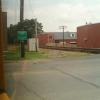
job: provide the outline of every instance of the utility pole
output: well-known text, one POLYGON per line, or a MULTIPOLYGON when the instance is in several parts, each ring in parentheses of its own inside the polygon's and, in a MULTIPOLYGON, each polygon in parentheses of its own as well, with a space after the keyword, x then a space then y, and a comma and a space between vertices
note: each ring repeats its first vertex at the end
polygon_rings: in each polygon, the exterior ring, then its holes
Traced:
POLYGON ((64 43, 65 39, 64 38, 65 36, 64 35, 66 26, 60 26, 60 29, 62 29, 63 35, 63 46, 64 48, 64 43))
POLYGON ((24 16, 24 0, 20 0, 20 22, 23 22, 24 16))
MULTIPOLYGON (((24 0, 20 0, 20 21, 21 25, 24 19, 24 0)), ((24 40, 21 40, 21 58, 24 58, 25 56, 25 51, 24 40)), ((23 31, 23 30, 24 29, 20 30, 23 31)))
POLYGON ((36 50, 37 53, 38 51, 38 46, 37 33, 37 19, 35 19, 35 40, 36 44, 35 42, 36 50))
POLYGON ((0 1, 0 88, 5 89, 5 85, 4 72, 3 59, 3 35, 2 34, 3 30, 2 17, 2 5, 1 0, 0 1))

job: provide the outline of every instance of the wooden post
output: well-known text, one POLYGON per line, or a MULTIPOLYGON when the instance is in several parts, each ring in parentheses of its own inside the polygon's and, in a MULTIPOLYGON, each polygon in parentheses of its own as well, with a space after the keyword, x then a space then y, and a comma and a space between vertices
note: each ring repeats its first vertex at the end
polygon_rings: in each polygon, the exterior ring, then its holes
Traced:
POLYGON ((4 72, 3 59, 3 39, 2 41, 3 37, 2 32, 3 28, 2 21, 2 13, 1 0, 0 1, 0 88, 5 89, 5 85, 4 76, 4 72))

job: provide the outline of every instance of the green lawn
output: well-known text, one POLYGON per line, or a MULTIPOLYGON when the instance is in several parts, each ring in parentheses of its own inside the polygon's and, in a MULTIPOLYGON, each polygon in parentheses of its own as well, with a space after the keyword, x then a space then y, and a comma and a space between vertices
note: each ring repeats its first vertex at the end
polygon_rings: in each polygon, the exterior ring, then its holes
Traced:
POLYGON ((26 59, 39 59, 46 58, 49 57, 42 52, 26 52, 25 60, 26 59))
MULTIPOLYGON (((39 52, 25 52, 25 58, 23 59, 27 60, 34 59, 38 59, 47 58, 47 55, 43 54, 45 53, 39 52)), ((19 51, 16 50, 16 51, 11 50, 5 53, 5 60, 21 60, 20 54, 19 51)))
POLYGON ((20 57, 18 52, 16 51, 11 50, 11 51, 6 52, 5 55, 5 60, 20 60, 20 57))
MULTIPOLYGON (((54 50, 44 49, 40 49, 40 51, 38 52, 29 52, 26 50, 25 54, 25 58, 23 58, 23 60, 27 60, 38 59, 44 59, 51 58, 49 59, 56 58, 62 57, 60 58, 69 57, 78 57, 90 55, 89 53, 75 52, 64 51, 54 50)), ((20 53, 19 52, 19 48, 16 49, 12 50, 14 49, 7 50, 9 51, 5 53, 5 60, 21 60, 20 53)))

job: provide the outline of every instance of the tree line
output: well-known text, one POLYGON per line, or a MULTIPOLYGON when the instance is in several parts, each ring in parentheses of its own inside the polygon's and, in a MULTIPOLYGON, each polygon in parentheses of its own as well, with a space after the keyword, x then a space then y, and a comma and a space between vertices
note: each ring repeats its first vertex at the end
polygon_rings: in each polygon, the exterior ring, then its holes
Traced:
MULTIPOLYGON (((30 19, 26 19, 24 20, 22 21, 24 22, 18 22, 18 23, 14 25, 12 24, 7 28, 8 38, 8 43, 11 44, 16 44, 14 43, 18 42, 17 35, 18 31, 27 31, 27 35, 29 39, 30 38, 34 37, 35 33, 35 22, 36 24, 35 19, 32 19, 28 20, 30 19)), ((39 35, 42 31, 43 33, 43 28, 42 23, 41 23, 37 21, 37 32, 39 35)))

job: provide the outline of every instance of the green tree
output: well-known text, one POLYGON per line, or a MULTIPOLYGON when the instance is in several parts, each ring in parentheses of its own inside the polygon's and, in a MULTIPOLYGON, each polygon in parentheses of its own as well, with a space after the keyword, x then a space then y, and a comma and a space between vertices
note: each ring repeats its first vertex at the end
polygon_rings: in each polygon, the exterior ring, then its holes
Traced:
MULTIPOLYGON (((30 19, 32 20, 26 19, 22 22, 23 23, 19 22, 15 25, 13 25, 11 24, 9 28, 8 26, 8 42, 11 43, 15 43, 16 40, 17 42, 17 32, 23 30, 23 31, 27 31, 28 35, 28 38, 32 38, 35 34, 35 19, 30 19)), ((41 22, 40 24, 37 20, 37 31, 39 35, 41 32, 43 32, 43 27, 41 22)))

